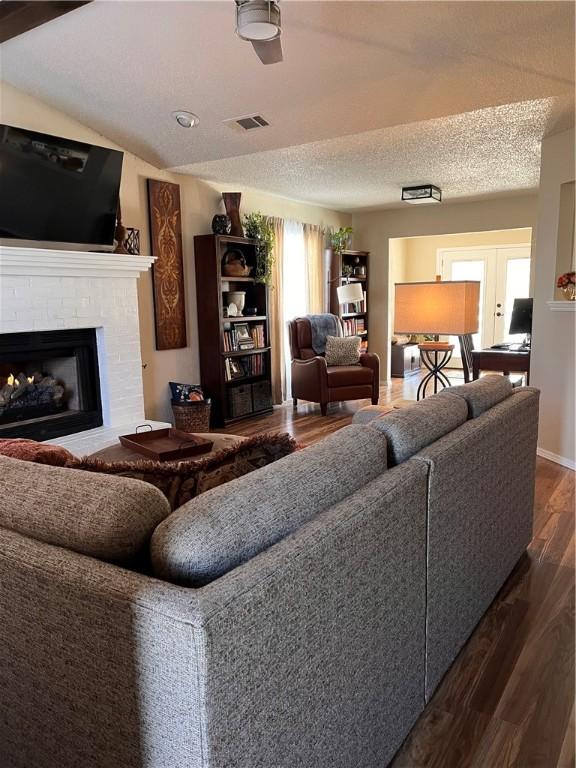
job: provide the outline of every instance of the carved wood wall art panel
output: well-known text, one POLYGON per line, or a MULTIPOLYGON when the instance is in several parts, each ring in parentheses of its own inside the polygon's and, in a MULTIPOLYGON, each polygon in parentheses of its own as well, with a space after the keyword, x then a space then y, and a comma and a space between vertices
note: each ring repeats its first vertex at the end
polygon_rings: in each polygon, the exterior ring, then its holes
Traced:
POLYGON ((155 317, 156 349, 161 350, 187 347, 183 262, 182 251, 181 215, 179 185, 167 182, 148 179, 151 248, 153 256, 157 257, 152 269, 155 317))

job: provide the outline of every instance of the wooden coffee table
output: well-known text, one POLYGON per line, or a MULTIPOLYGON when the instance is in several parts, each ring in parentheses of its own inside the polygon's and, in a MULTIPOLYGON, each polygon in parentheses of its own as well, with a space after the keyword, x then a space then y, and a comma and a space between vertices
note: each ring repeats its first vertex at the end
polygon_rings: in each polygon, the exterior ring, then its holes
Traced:
MULTIPOLYGON (((109 462, 126 461, 132 462, 146 460, 152 460, 142 454, 124 447, 118 443, 90 454, 90 458, 98 458, 109 462)), ((194 433, 214 442, 212 450, 206 453, 182 459, 184 461, 196 461, 204 459, 213 455, 217 452, 223 449, 232 447, 244 441, 246 438, 241 436, 218 433, 194 433)))

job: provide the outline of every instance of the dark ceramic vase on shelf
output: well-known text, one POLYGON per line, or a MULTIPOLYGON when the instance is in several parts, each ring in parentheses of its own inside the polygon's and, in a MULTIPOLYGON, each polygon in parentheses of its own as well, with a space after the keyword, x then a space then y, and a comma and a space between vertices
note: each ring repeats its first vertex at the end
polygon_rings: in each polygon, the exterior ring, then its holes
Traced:
POLYGON ((239 209, 240 207, 241 193, 222 193, 222 196, 227 214, 230 220, 231 224, 230 234, 233 236, 244 237, 244 234, 241 222, 239 209))
POLYGON ((212 233, 219 235, 223 235, 230 234, 231 230, 231 223, 230 219, 227 215, 223 214, 218 214, 213 217, 212 222, 212 233))

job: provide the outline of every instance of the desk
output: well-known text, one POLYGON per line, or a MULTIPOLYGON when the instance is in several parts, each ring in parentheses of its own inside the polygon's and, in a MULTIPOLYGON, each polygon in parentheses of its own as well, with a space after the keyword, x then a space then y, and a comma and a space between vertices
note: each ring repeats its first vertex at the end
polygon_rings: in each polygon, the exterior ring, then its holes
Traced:
POLYGON ((505 375, 511 372, 517 372, 526 374, 526 383, 529 384, 530 359, 530 351, 516 351, 497 349, 472 350, 473 372, 473 380, 479 379, 480 370, 496 371, 501 372, 505 375))

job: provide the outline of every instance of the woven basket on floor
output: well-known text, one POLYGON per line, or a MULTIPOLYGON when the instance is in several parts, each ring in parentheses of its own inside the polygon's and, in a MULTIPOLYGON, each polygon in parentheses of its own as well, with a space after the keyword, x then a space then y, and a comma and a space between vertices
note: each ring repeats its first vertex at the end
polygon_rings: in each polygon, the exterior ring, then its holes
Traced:
POLYGON ((208 432, 210 424, 211 401, 209 399, 200 401, 192 401, 185 403, 172 402, 172 408, 175 426, 178 430, 191 433, 196 432, 208 432))

